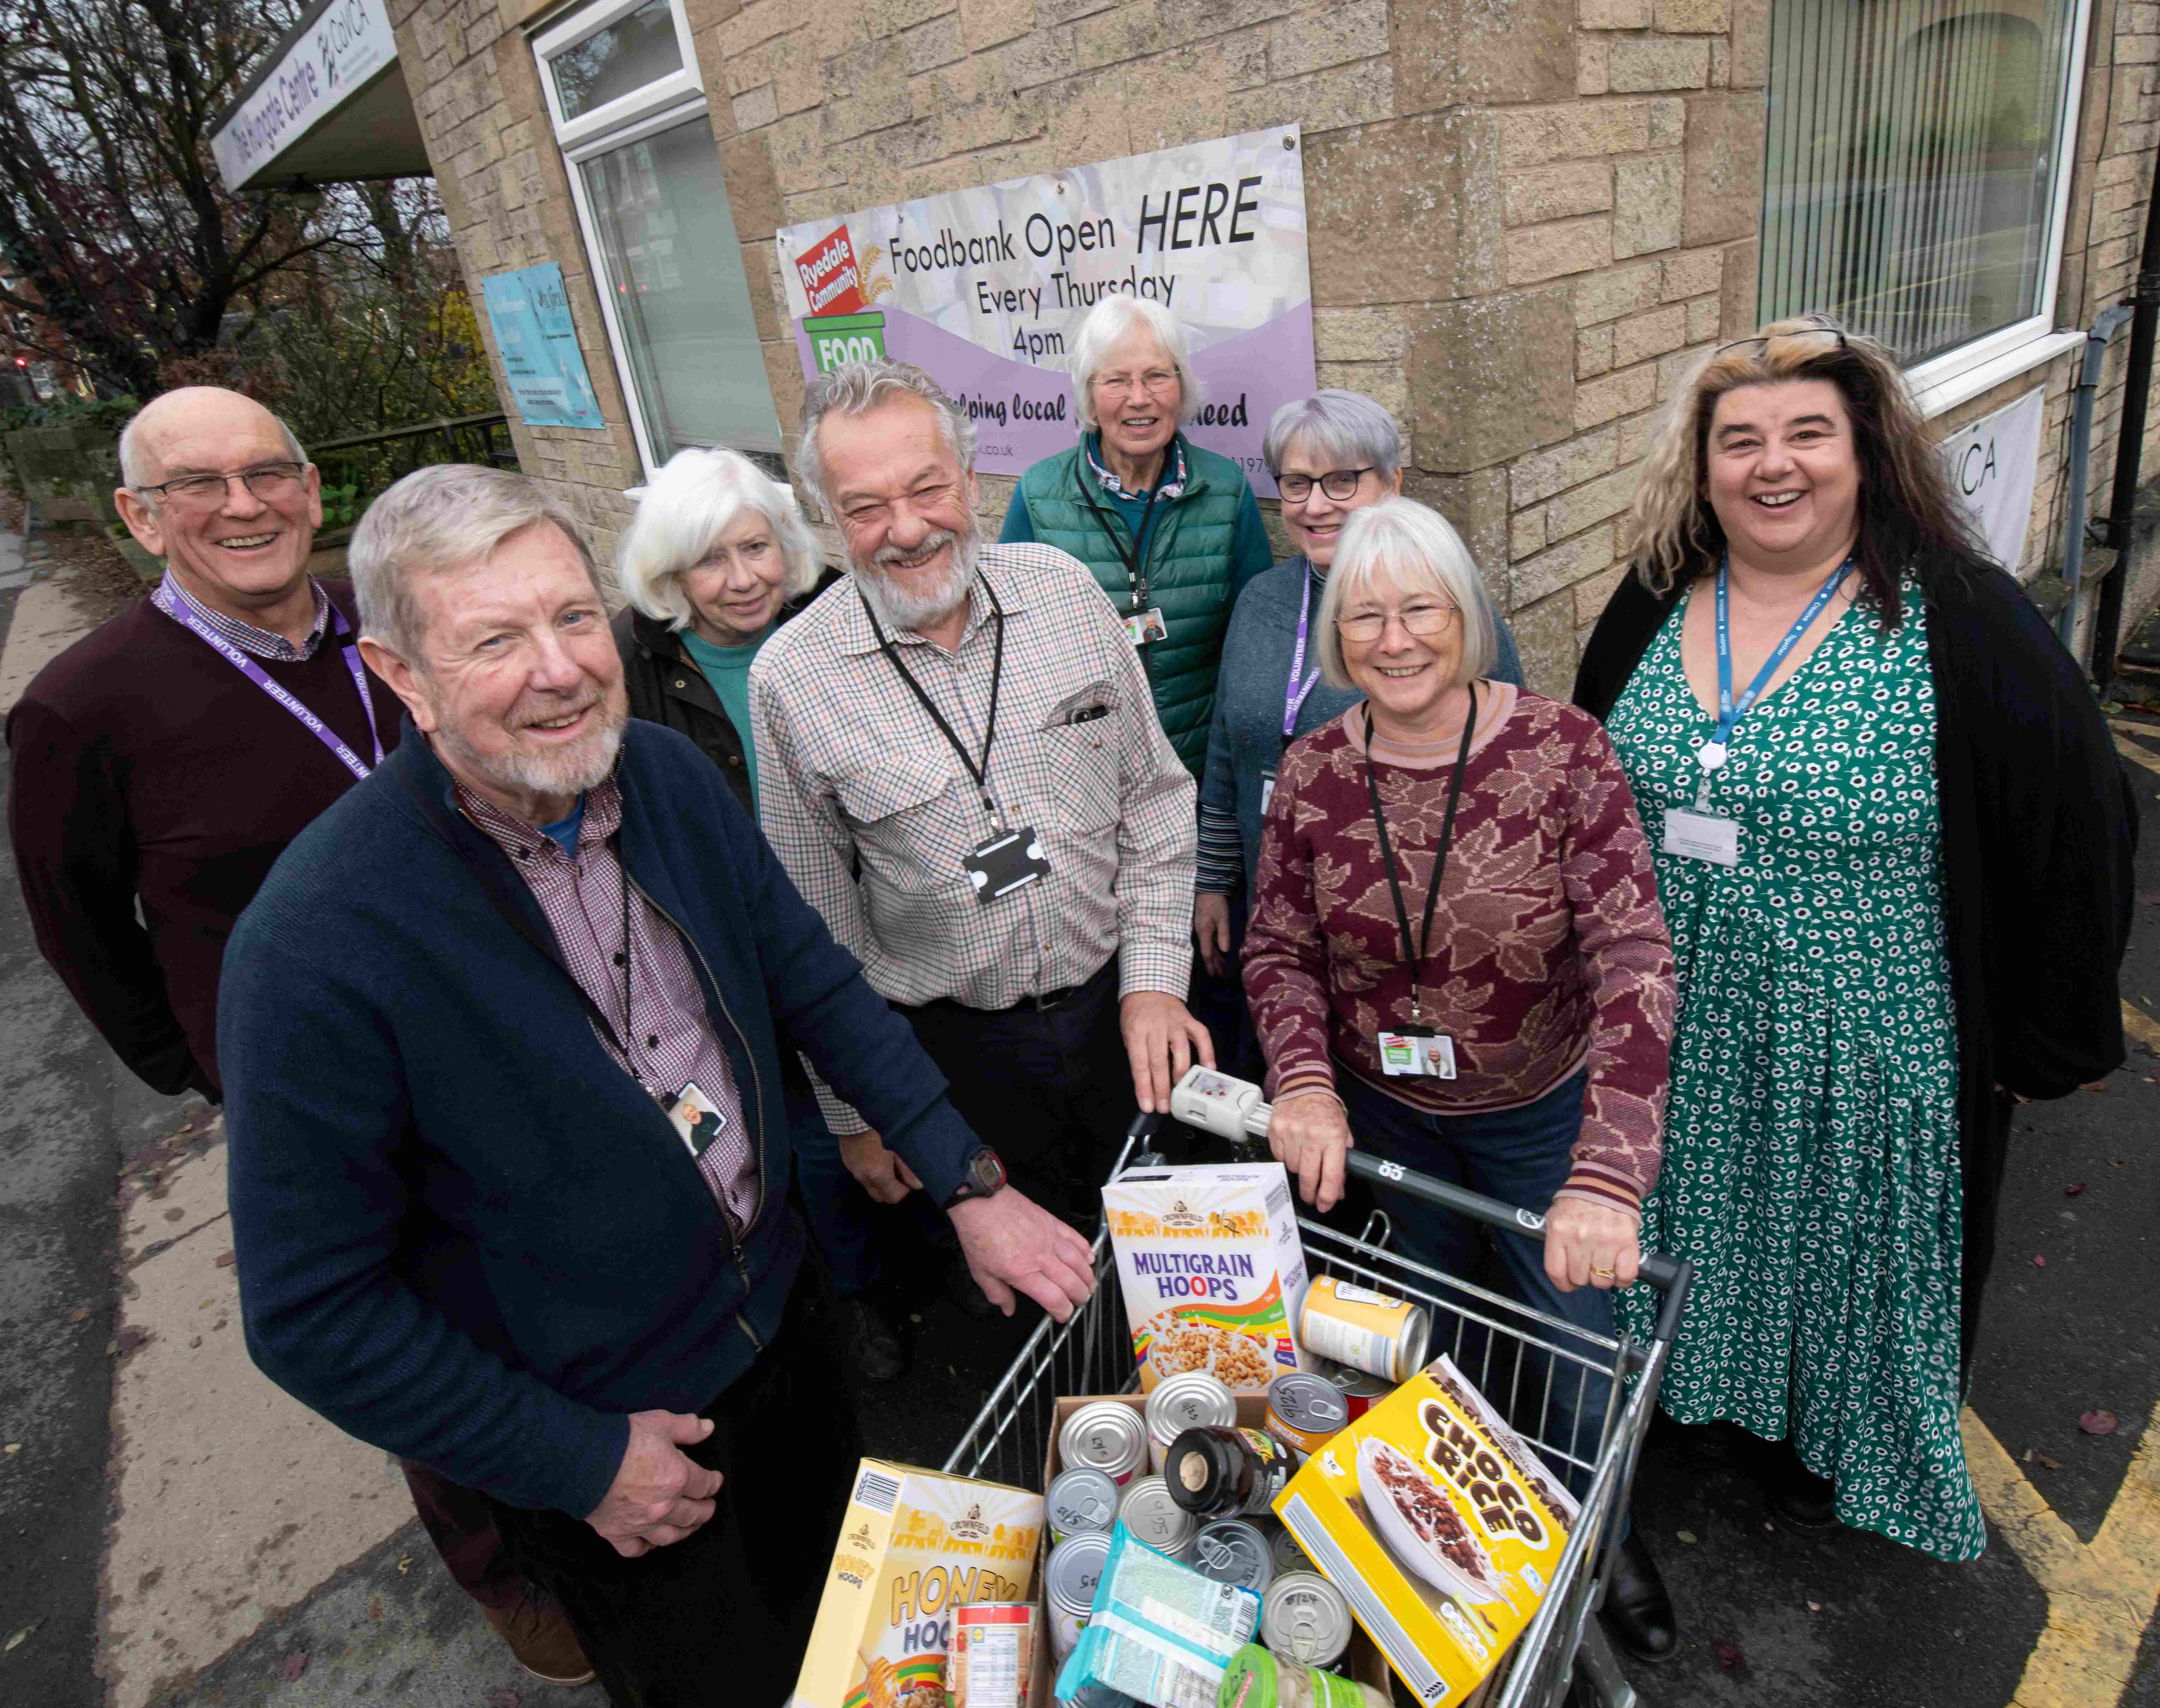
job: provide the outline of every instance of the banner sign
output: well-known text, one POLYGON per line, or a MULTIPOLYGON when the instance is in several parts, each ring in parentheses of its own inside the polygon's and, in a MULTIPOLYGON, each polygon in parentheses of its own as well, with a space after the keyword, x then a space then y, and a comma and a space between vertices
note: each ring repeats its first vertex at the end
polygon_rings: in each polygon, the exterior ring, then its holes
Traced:
POLYGON ((979 429, 978 469, 1011 475, 1075 444, 1079 430, 1069 374, 1073 343, 1085 312, 1107 293, 1123 292, 1160 304, 1181 321, 1205 402, 1185 428, 1193 442, 1238 461, 1258 493, 1274 495, 1259 451, 1272 412, 1316 389, 1301 136, 1294 125, 971 189, 787 227, 777 234, 781 268, 805 378, 847 361, 886 356, 924 367, 968 411, 979 429))
POLYGON ((1989 553, 2007 568, 2017 572, 2023 556, 2033 499, 2044 405, 2043 392, 2037 388, 2008 405, 1946 435, 1940 446, 1954 485, 1974 517, 1989 553))
POLYGON ((569 307, 561 267, 551 262, 483 278, 484 301, 514 403, 526 425, 602 428, 605 424, 593 392, 569 307))
POLYGON ((259 169, 397 58, 394 36, 382 0, 335 0, 299 34, 299 37, 211 138, 214 155, 227 189, 237 189, 259 169))

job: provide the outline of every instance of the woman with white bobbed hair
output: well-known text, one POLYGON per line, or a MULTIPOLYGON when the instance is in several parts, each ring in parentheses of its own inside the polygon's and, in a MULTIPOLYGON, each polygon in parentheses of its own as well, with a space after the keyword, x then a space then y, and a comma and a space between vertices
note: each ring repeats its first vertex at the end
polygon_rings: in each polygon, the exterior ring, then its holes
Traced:
POLYGON ((1082 439, 1072 449, 1039 461, 1024 474, 1001 527, 1002 543, 1036 541, 1066 550, 1088 566, 1124 620, 1146 667, 1159 718, 1181 760, 1197 778, 1205 758, 1222 641, 1238 592, 1274 561, 1259 510, 1243 472, 1233 461, 1192 444, 1181 430, 1202 402, 1201 387, 1186 361, 1183 331, 1170 312, 1150 300, 1120 293, 1104 297, 1085 315, 1072 341, 1072 384, 1082 439))
POLYGON ((613 624, 632 714, 688 735, 721 770, 740 803, 755 816, 756 757, 750 737, 747 675, 756 652, 776 627, 805 605, 820 584, 821 563, 816 543, 792 496, 740 454, 726 449, 688 449, 676 454, 643 490, 635 517, 621 537, 615 567, 629 605, 613 624))

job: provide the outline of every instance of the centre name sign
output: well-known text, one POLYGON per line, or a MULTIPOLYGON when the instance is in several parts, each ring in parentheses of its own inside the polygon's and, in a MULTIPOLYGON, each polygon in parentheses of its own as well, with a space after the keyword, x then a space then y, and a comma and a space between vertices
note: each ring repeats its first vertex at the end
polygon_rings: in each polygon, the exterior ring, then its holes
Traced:
POLYGON ((1268 420, 1277 408, 1316 389, 1301 133, 1293 125, 937 195, 787 227, 776 235, 791 315, 806 379, 847 361, 888 356, 927 369, 977 423, 979 470, 1015 475, 1042 457, 1070 449, 1079 432, 1070 380, 1075 335, 1088 309, 1115 292, 1159 303, 1180 320, 1204 401, 1185 429, 1194 442, 1238 461, 1262 496, 1275 491, 1259 453, 1268 420))
POLYGON ((396 41, 382 0, 333 0, 311 21, 212 138, 212 151, 227 189, 236 189, 397 58, 396 41))

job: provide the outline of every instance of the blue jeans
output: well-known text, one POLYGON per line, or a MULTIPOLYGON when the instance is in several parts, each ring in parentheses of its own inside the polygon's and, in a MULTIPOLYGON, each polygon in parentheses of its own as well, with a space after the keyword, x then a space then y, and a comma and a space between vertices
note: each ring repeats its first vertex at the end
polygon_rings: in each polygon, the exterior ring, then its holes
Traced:
MULTIPOLYGON (((1424 1114, 1373 1089, 1338 1067, 1337 1082, 1358 1149, 1510 1205, 1544 1213, 1567 1178, 1581 1124, 1587 1070, 1576 1073, 1531 1104, 1505 1111, 1450 1116, 1424 1114)), ((1488 1331, 1451 1315, 1437 1316, 1432 1326, 1433 1356, 1446 1350, 1504 1415, 1515 1394, 1514 1423, 1524 1432, 1565 1446, 1580 1458, 1594 1460, 1611 1383, 1578 1365, 1527 1347, 1518 1367, 1510 1344, 1494 1345, 1486 1366, 1488 1331)), ((1452 1211, 1382 1188, 1346 1197, 1348 1218, 1329 1217, 1355 1233, 1370 1207, 1384 1209, 1393 1226, 1387 1249, 1457 1279, 1476 1278, 1486 1249, 1487 1230, 1452 1211)), ((1563 1293, 1545 1274, 1541 1242, 1495 1230, 1490 1237, 1503 1269, 1503 1292, 1523 1305, 1594 1334, 1611 1337, 1615 1327, 1611 1292, 1590 1286, 1563 1293)), ((1605 1364, 1609 1362, 1600 1347, 1526 1323, 1509 1324, 1605 1364)), ((1577 1496, 1587 1491, 1588 1475, 1557 1462, 1577 1496)))

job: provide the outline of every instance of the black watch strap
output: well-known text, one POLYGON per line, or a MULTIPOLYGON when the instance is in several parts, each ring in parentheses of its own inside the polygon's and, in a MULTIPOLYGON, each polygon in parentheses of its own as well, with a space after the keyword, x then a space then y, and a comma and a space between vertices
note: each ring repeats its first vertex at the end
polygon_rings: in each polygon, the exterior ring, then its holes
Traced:
POLYGON ((971 1199, 989 1197, 1004 1187, 1008 1179, 1001 1160, 989 1146, 981 1145, 968 1158, 962 1182, 943 1203, 945 1210, 971 1199))

